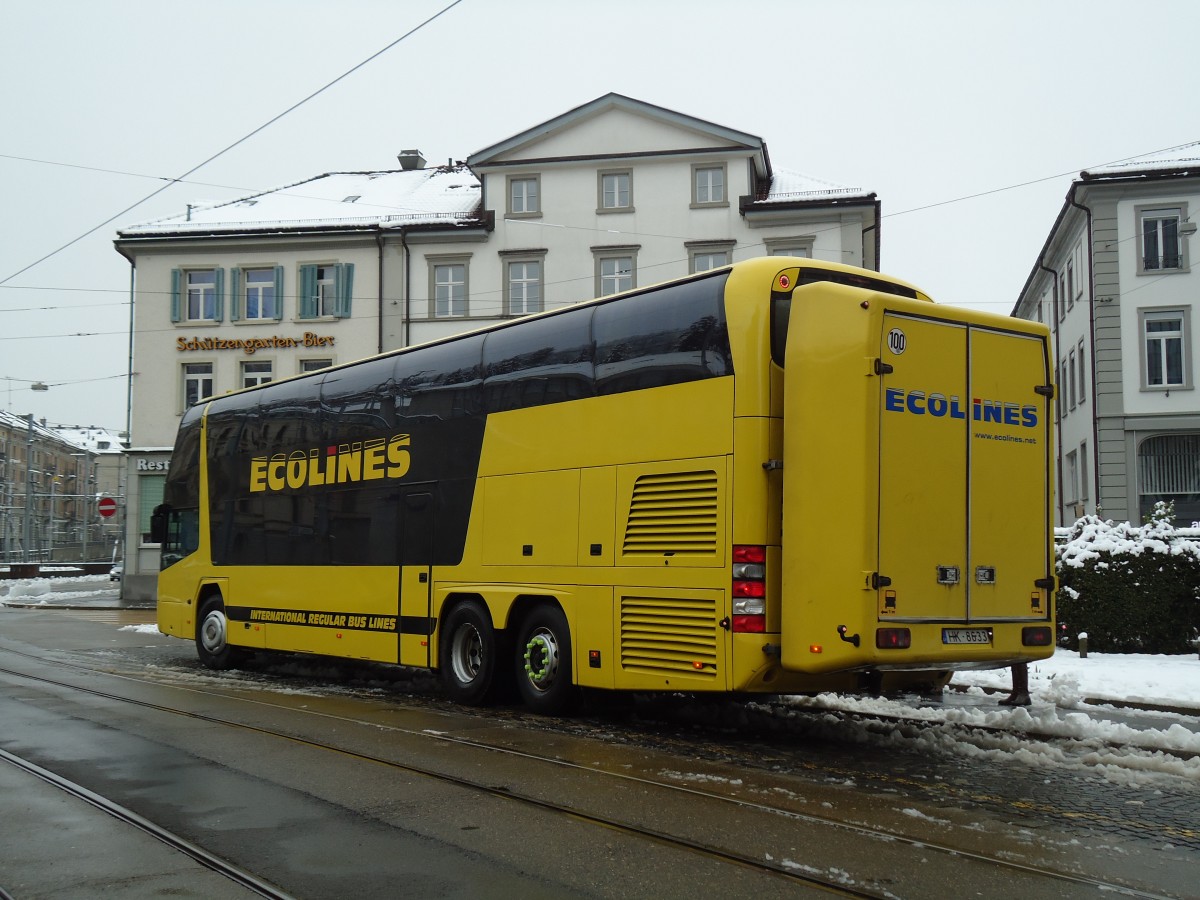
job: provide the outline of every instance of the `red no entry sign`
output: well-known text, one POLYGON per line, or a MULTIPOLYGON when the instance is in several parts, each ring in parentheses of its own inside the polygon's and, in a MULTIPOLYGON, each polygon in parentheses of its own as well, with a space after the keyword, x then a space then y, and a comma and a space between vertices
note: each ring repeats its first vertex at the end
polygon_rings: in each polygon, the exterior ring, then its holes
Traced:
POLYGON ((106 518, 112 517, 116 513, 117 507, 117 503, 115 499, 111 497, 104 497, 99 500, 98 505, 98 511, 100 516, 106 518))

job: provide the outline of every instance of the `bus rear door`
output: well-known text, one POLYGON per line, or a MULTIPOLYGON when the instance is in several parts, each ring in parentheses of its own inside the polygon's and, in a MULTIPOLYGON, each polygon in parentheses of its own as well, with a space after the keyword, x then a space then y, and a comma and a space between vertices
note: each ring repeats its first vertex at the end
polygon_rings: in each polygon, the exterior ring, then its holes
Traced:
POLYGON ((861 292, 839 298, 848 288, 830 285, 811 301, 797 288, 790 313, 784 377, 783 530, 780 635, 783 668, 813 673, 880 666, 934 664, 965 656, 960 643, 978 642, 995 622, 1048 621, 1050 441, 1045 340, 1040 335, 986 326, 928 303, 861 292), (921 642, 902 652, 880 645, 880 629, 912 622, 921 642))
POLYGON ((885 317, 880 357, 890 368, 881 375, 878 604, 879 622, 930 622, 947 626, 939 632, 942 645, 991 642, 990 623, 1046 620, 1048 596, 1037 583, 1048 574, 1047 493, 1049 489, 1047 401, 1038 388, 1046 382, 1045 347, 1041 338, 960 322, 888 313, 885 317))

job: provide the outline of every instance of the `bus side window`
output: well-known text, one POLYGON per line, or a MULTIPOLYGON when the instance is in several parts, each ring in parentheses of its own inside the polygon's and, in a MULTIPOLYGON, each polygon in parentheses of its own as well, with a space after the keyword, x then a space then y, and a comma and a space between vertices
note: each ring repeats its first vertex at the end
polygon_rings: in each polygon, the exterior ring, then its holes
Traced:
POLYGON ((397 355, 393 377, 398 405, 403 417, 429 418, 443 421, 480 415, 482 411, 481 366, 483 335, 476 335, 425 348, 419 353, 397 355))
POLYGON ((597 394, 604 395, 686 382, 733 374, 723 300, 724 283, 727 277, 723 275, 683 283, 619 299, 596 307, 594 326, 597 394))
POLYGON ((484 350, 484 399, 486 412, 493 413, 594 396, 594 375, 592 357, 591 328, 592 308, 583 308, 495 331, 487 335, 484 350))

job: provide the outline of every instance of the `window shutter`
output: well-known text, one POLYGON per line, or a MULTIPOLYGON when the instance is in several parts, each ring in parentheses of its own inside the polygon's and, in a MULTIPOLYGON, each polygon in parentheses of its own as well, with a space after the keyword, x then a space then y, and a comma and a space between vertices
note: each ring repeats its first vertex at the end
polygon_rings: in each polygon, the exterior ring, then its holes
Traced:
POLYGON ((276 266, 274 269, 274 295, 276 299, 275 312, 275 320, 280 321, 283 316, 284 297, 283 292, 283 285, 284 271, 282 266, 276 266))
POLYGON ((241 268, 235 267, 230 269, 231 282, 230 322, 235 322, 240 320, 242 316, 243 301, 242 292, 242 272, 241 268))
POLYGON ((310 265, 303 265, 299 267, 300 279, 300 287, 298 299, 298 310, 300 318, 315 318, 317 314, 317 307, 316 266, 310 265))
POLYGON ((339 264, 336 269, 337 276, 336 293, 336 304, 335 315, 342 318, 347 318, 351 316, 353 277, 354 264, 339 264))
POLYGON ((176 324, 182 320, 182 307, 181 288, 182 274, 180 269, 171 269, 171 321, 176 324))
POLYGON ((221 322, 224 318, 224 269, 217 267, 214 271, 214 286, 215 290, 214 309, 214 321, 221 322))

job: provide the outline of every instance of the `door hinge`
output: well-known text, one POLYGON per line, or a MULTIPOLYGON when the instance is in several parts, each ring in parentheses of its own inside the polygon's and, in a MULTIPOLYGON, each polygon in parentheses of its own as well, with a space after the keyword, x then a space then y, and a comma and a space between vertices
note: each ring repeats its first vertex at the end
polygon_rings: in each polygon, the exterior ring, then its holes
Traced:
POLYGON ((1039 385, 1034 387, 1035 393, 1049 398, 1053 398, 1055 394, 1055 387, 1052 383, 1045 385, 1039 385))
POLYGON ((783 470, 783 461, 779 459, 770 459, 762 464, 762 468, 768 472, 772 471, 783 470))
POLYGON ((890 364, 885 362, 880 358, 875 358, 874 363, 874 375, 881 375, 892 374, 894 371, 894 367, 890 364))
POLYGON ((873 589, 877 590, 886 587, 891 586, 892 580, 888 577, 877 572, 873 572, 871 578, 871 584, 873 589))

